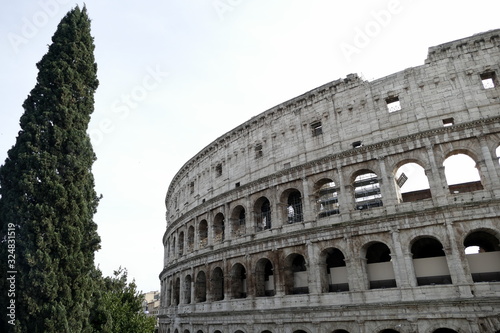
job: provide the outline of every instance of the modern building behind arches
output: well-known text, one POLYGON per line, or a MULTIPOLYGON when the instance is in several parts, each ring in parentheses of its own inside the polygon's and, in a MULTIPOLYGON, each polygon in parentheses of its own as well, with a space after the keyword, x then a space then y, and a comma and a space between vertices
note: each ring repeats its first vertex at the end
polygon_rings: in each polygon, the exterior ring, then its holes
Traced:
POLYGON ((500 30, 494 30, 430 48, 424 64, 369 82, 353 74, 324 85, 266 111, 224 134, 186 162, 172 180, 166 196, 167 226, 164 236, 164 267, 160 274, 161 288, 160 333, 431 333, 500 332, 500 87, 497 77, 500 73, 500 30))

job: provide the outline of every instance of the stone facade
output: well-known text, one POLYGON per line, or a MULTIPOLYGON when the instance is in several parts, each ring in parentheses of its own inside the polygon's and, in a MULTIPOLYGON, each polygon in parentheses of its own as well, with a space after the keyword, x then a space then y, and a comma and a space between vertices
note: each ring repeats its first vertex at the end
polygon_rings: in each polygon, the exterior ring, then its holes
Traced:
POLYGON ((500 332, 500 166, 498 157, 500 139, 500 30, 494 30, 430 48, 424 64, 368 83, 354 74, 321 86, 258 115, 215 140, 187 162, 173 178, 166 195, 167 227, 164 236, 164 268, 160 274, 161 298, 159 321, 161 333, 391 333, 500 332), (462 180, 454 181, 450 172, 456 155, 473 164, 472 168, 466 168, 465 162, 458 162, 462 180), (421 177, 412 188, 404 188, 414 177, 421 177))

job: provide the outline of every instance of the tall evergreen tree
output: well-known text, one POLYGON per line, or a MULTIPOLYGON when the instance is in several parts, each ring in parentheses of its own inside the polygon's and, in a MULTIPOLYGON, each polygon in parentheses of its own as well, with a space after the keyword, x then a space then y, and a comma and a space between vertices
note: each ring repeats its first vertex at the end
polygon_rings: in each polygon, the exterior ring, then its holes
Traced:
POLYGON ((93 288, 94 252, 100 248, 100 240, 93 217, 96 211, 99 199, 94 191, 94 180, 91 170, 95 157, 87 131, 88 124, 94 107, 94 93, 98 85, 94 55, 94 45, 90 30, 90 21, 85 8, 76 7, 65 16, 59 24, 47 52, 37 65, 39 71, 36 84, 23 104, 24 112, 20 120, 21 129, 14 146, 10 149, 4 165, 0 167, 0 215, 1 239, 2 309, 15 301, 15 326, 7 322, 13 318, 2 314, 2 332, 91 332, 89 317, 93 288), (13 285, 14 281, 15 297, 7 294, 13 285), (5 274, 9 273, 16 278, 7 280, 5 274), (15 254, 15 263, 6 259, 13 259, 15 254), (11 246, 15 239, 15 249, 11 246))

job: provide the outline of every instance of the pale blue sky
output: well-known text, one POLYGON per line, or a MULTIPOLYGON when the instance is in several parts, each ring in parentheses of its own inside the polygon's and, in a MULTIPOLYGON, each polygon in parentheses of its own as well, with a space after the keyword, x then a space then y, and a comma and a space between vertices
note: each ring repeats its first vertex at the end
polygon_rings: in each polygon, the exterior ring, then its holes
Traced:
MULTIPOLYGON (((159 289, 158 277, 163 265, 162 236, 166 226, 164 200, 170 179, 186 161, 213 140, 255 115, 318 86, 353 73, 361 74, 369 80, 424 63, 428 47, 500 27, 498 20, 499 0, 466 2, 418 0, 381 1, 377 0, 352 1, 288 0, 161 0, 131 1, 87 0, 86 5, 91 18, 100 85, 96 94, 95 110, 89 129, 98 159, 94 166, 97 192, 104 195, 95 217, 102 240, 102 250, 97 253, 96 261, 107 276, 120 265, 127 268, 142 291, 159 289)), ((45 53, 58 23, 75 2, 64 0, 21 0, 4 3, 0 15, 0 88, 3 106, 0 115, 0 159, 2 163, 18 132, 23 100, 34 86, 37 73, 35 65, 45 53)))

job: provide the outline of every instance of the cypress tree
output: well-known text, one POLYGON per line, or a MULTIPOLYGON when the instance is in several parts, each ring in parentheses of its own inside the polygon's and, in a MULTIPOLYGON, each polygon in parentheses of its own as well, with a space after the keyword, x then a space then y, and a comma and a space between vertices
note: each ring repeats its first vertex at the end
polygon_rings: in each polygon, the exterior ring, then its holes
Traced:
POLYGON ((38 72, 37 83, 23 104, 24 112, 20 120, 21 129, 14 145, 8 152, 8 157, 0 169, 0 213, 1 241, 2 309, 15 302, 15 321, 12 321, 12 310, 2 310, 2 332, 91 332, 89 319, 93 289, 94 255, 100 246, 100 239, 97 233, 97 226, 93 220, 99 200, 94 189, 94 180, 91 168, 96 158, 87 131, 88 125, 94 106, 94 93, 98 85, 94 55, 93 39, 90 33, 90 23, 85 6, 82 10, 77 6, 64 17, 59 24, 47 52, 37 64, 38 72), (9 293, 14 285, 14 295, 9 293))

